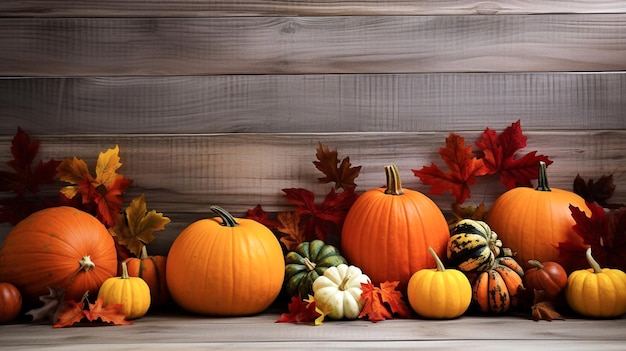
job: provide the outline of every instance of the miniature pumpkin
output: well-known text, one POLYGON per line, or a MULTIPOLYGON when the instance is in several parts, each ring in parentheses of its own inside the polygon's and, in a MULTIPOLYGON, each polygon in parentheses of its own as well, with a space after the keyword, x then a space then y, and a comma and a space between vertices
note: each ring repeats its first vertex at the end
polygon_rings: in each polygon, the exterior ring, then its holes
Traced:
POLYGON ((325 312, 328 317, 334 319, 355 319, 359 316, 365 302, 361 298, 362 291, 360 283, 367 283, 369 280, 368 276, 362 273, 361 269, 352 265, 341 264, 337 266, 329 267, 324 274, 316 279, 313 284, 314 297, 318 307, 325 312))
POLYGON ((285 258, 285 291, 290 296, 296 296, 299 294, 303 297, 313 294, 312 286, 314 281, 330 267, 348 263, 335 246, 325 244, 323 241, 317 239, 310 242, 302 242, 292 251, 288 252, 285 258))
POLYGON ((570 204, 577 207, 586 213, 590 213, 584 199, 573 192, 549 187, 546 172, 546 166, 545 162, 540 162, 539 170, 538 185, 536 189, 520 187, 509 190, 500 196, 493 204, 487 214, 486 221, 494 231, 498 233, 500 239, 516 254, 516 258, 526 269, 533 268, 527 263, 531 258, 543 262, 552 261, 563 264, 559 260, 559 253, 556 247, 560 242, 569 242, 582 245, 582 239, 573 231, 572 227, 575 223, 569 208, 570 204))
POLYGON ((435 259, 437 265, 437 269, 423 269, 414 273, 409 281, 407 291, 407 296, 412 309, 419 315, 426 318, 437 319, 450 319, 455 318, 463 314, 468 308, 472 299, 472 288, 468 279, 465 274, 458 270, 454 269, 446 269, 441 261, 432 248, 428 249, 435 259))
POLYGON ((22 306, 22 299, 21 295, 19 291, 13 284, 5 282, 0 282, 0 323, 6 323, 14 320, 19 314, 21 310, 22 306))
MULTIPOLYGON (((523 271, 518 272, 506 265, 496 262, 493 267, 485 271, 479 272, 475 277, 472 284, 472 302, 478 307, 481 312, 498 314, 506 312, 517 305, 519 301, 519 294, 523 288, 523 271)), ((507 257, 507 261, 514 261, 511 257, 507 257)))
POLYGON ((501 252, 502 243, 497 236, 485 222, 471 219, 463 219, 456 224, 451 231, 447 249, 447 256, 449 264, 455 267, 462 271, 467 272, 486 269, 494 265, 495 259, 501 252))
POLYGON ((626 273, 618 269, 602 268, 593 257, 591 253, 591 247, 586 250, 587 261, 592 268, 586 269, 576 270, 569 275, 565 292, 566 300, 571 308, 576 312, 584 316, 596 318, 614 318, 622 316, 626 311, 626 273))
POLYGON ((8 234, 0 251, 0 280, 12 283, 21 291, 25 305, 33 305, 39 302, 39 297, 48 294, 48 287, 65 289, 65 298, 79 301, 85 292, 97 293, 100 286, 105 280, 116 275, 118 262, 114 241, 104 225, 93 216, 75 208, 62 206, 45 209, 32 214, 17 224, 8 234))
POLYGON ((128 258, 122 261, 126 263, 129 276, 142 278, 149 286, 151 294, 151 307, 159 307, 164 305, 169 301, 170 296, 166 280, 166 256, 158 255, 148 255, 145 244, 142 248, 141 255, 139 258, 135 257, 128 258))
POLYGON ((216 213, 218 217, 196 221, 183 230, 173 243, 168 254, 166 274, 166 280, 173 300, 185 310, 199 314, 230 316, 254 314, 263 311, 275 300, 282 288, 285 271, 285 263, 282 249, 278 240, 272 231, 260 223, 251 219, 235 218, 221 207, 214 206, 210 209, 216 213))
POLYGON ((399 281, 398 289, 405 292, 409 280, 413 273, 424 268, 432 268, 436 266, 434 259, 428 252, 428 247, 432 247, 439 256, 445 256, 449 235, 448 225, 441 211, 431 199, 419 192, 402 188, 396 165, 385 166, 387 181, 386 188, 371 189, 360 195, 348 212, 343 227, 341 239, 341 251, 347 261, 359 267, 366 272, 374 285, 387 281, 399 281))
POLYGON ((151 300, 150 289, 148 285, 142 278, 129 276, 126 262, 122 262, 122 275, 119 277, 113 277, 106 280, 102 285, 98 294, 98 298, 102 298, 104 307, 111 304, 123 304, 120 312, 126 316, 126 319, 134 319, 142 317, 146 314, 150 306, 151 300))
POLYGON ((529 260, 529 264, 533 267, 525 271, 524 278, 525 284, 525 288, 531 291, 536 290, 542 290, 546 299, 552 299, 561 293, 567 284, 568 275, 564 268, 559 263, 550 261, 542 263, 536 260, 529 260))

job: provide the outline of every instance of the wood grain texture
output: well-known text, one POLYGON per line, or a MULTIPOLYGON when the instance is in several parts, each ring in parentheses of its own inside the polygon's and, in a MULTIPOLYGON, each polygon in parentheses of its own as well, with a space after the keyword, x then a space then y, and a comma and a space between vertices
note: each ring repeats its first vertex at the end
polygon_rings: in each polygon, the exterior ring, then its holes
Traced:
POLYGON ((0 76, 82 76, 260 74, 471 72, 581 71, 613 71, 626 70, 626 14, 569 15, 503 16, 376 16, 158 18, 0 18, 0 76))
POLYGON ((91 350, 181 349, 190 350, 222 349, 305 350, 333 349, 440 350, 470 349, 491 350, 529 350, 537 348, 544 350, 622 350, 626 338, 623 333, 626 322, 623 318, 612 320, 588 320, 568 317, 564 320, 534 322, 524 315, 487 317, 481 316, 464 316, 458 319, 437 321, 418 319, 394 319, 376 323, 362 320, 352 321, 327 321, 318 326, 275 323, 280 314, 286 310, 286 303, 276 304, 276 308, 254 316, 216 318, 190 315, 183 313, 155 313, 134 321, 134 325, 118 327, 52 329, 49 325, 15 324, 0 327, 0 337, 3 341, 3 350, 78 350, 86 346, 91 350), (76 340, 80 340, 80 345, 76 345, 76 340), (495 337, 494 330, 499 330, 495 337))
MULTIPOLYGON (((97 154, 119 144, 122 167, 119 172, 132 179, 133 183, 126 196, 128 202, 137 195, 144 194, 149 207, 162 212, 173 220, 155 243, 156 252, 167 252, 170 243, 185 226, 210 214, 209 206, 218 204, 239 217, 260 203, 267 212, 287 211, 295 209, 283 196, 282 188, 305 188, 315 192, 320 203, 330 188, 330 184, 320 184, 317 178, 323 175, 313 165, 317 143, 321 142, 338 150, 340 159, 348 155, 353 166, 363 166, 357 181, 357 192, 384 185, 384 166, 391 163, 398 164, 404 187, 428 193, 430 188, 425 186, 412 174, 411 169, 419 169, 434 162, 445 168, 437 153, 439 147, 443 147, 448 133, 414 133, 260 134, 238 133, 195 135, 92 135, 32 136, 41 142, 41 160, 79 157, 86 161, 93 173, 97 154)), ((571 190, 574 178, 579 174, 586 179, 596 179, 603 175, 613 174, 618 191, 612 199, 613 203, 626 203, 626 142, 626 130, 528 132, 528 146, 519 155, 535 150, 555 161, 548 169, 551 187, 571 190)), ((471 198, 464 203, 477 205, 484 202, 488 207, 505 189, 496 178, 482 177, 471 189, 471 198)), ((449 210, 454 198, 448 193, 441 195, 430 195, 444 212, 449 210)), ((480 131, 461 133, 468 144, 480 137, 480 131)), ((9 150, 11 137, 1 137, 0 150, 9 150)), ((4 164, 11 156, 7 153, 1 153, 0 163, 4 164)), ((10 227, 4 226, 5 235, 10 227)))
POLYGON ((353 1, 285 1, 263 0, 231 1, 225 0, 167 1, 145 0, 129 2, 122 0, 52 1, 42 0, 3 0, 0 4, 0 16, 21 16, 92 17, 152 17, 241 16, 292 15, 306 16, 327 15, 440 15, 463 14, 524 14, 547 13, 626 13, 626 6, 622 0, 574 0, 570 1, 536 0, 456 1, 449 0, 439 1, 422 1, 406 0, 384 1, 369 0, 353 1))
POLYGON ((626 72, 605 73, 460 73, 438 74, 255 75, 168 77, 113 77, 0 79, 0 134, 13 135, 18 125, 31 134, 65 134, 191 133, 356 132, 423 132, 477 130, 487 127, 500 130, 520 118, 524 130, 626 129, 626 72))

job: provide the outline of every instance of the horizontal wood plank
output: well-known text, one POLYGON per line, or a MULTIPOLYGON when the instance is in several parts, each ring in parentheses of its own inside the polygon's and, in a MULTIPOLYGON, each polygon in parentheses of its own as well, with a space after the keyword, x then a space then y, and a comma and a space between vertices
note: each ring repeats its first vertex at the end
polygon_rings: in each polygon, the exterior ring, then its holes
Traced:
POLYGON ((578 0, 566 1, 538 0, 454 1, 450 0, 432 1, 399 0, 391 1, 362 0, 358 1, 310 1, 306 0, 292 1, 259 0, 237 1, 220 0, 168 1, 145 0, 129 2, 122 0, 113 0, 61 1, 53 2, 45 0, 3 0, 0 4, 0 16, 79 17, 164 17, 231 16, 304 15, 308 16, 323 15, 440 15, 463 14, 524 14, 547 13, 626 13, 626 6, 622 0, 578 0))
POLYGON ((475 130, 487 127, 500 130, 520 118, 524 130, 582 129, 626 129, 626 72, 605 73, 491 73, 324 75, 260 75, 169 77, 117 77, 0 79, 0 134, 13 135, 18 125, 31 134, 98 133, 118 134, 139 133, 217 133, 240 132, 264 133, 283 132, 422 132, 475 130))
POLYGON ((275 17, 151 18, 0 18, 0 76, 91 76, 245 74, 367 73, 469 72, 580 71, 626 71, 626 14, 568 15, 504 16, 407 16, 275 17))
MULTIPOLYGON (((357 181, 357 192, 384 185, 384 166, 393 162, 399 167, 404 187, 428 193, 430 188, 425 186, 412 174, 411 169, 419 169, 434 162, 445 168, 437 153, 439 147, 443 147, 448 133, 393 133, 247 134, 167 135, 90 135, 32 136, 41 142, 41 160, 70 158, 74 156, 84 159, 93 171, 98 153, 119 144, 122 167, 119 172, 132 179, 133 183, 126 196, 127 201, 143 193, 150 208, 158 210, 171 218, 173 223, 161 233, 155 246, 159 252, 167 251, 171 242, 182 229, 194 220, 210 216, 209 206, 219 204, 239 217, 260 203, 267 212, 294 210, 294 206, 284 199, 282 188, 305 188, 313 191, 321 202, 331 185, 318 183, 317 178, 323 175, 314 167, 316 146, 321 142, 338 150, 340 159, 348 155, 353 166, 363 166, 357 181)), ((548 156, 555 162, 548 169, 551 187, 571 190, 574 178, 579 174, 586 179, 596 179, 603 175, 613 174, 617 190, 612 203, 626 203, 626 145, 626 130, 596 131, 527 132, 528 146, 520 155, 533 150, 548 156)), ((485 203, 488 207, 505 189, 495 178, 483 177, 471 188, 472 198, 466 201, 465 205, 485 203)), ((449 210, 454 197, 447 193, 442 195, 430 195, 444 212, 449 210)), ((462 133, 468 145, 479 137, 480 131, 462 133)), ((0 137, 0 150, 9 150, 11 137, 0 137)), ((0 153, 0 164, 9 160, 10 153, 0 153)))

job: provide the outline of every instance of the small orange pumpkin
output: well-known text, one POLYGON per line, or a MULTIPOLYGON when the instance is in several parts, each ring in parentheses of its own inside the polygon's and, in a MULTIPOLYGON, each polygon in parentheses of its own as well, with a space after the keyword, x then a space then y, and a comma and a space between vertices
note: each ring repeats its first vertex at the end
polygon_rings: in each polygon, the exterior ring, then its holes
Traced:
POLYGON ((92 294, 96 294, 101 284, 107 279, 116 275, 118 262, 114 240, 104 225, 93 216, 75 208, 62 206, 45 209, 32 214, 17 224, 6 237, 0 250, 0 281, 12 282, 21 292, 25 305, 33 305, 39 302, 39 297, 48 294, 48 287, 65 289, 65 298, 80 301, 87 290, 92 294))
POLYGON ((448 225, 441 211, 435 203, 425 195, 416 191, 402 188, 397 166, 391 165, 385 167, 387 182, 386 188, 371 189, 360 195, 350 209, 344 222, 341 239, 341 251, 346 259, 366 272, 375 285, 387 281, 399 281, 398 290, 405 291, 412 274, 422 269, 436 267, 435 258, 429 253, 428 246, 432 248, 439 257, 445 257, 449 235, 448 225))
POLYGON ((575 233, 572 227, 575 223, 568 206, 572 205, 589 214, 590 211, 583 198, 572 192, 549 187, 546 172, 546 166, 545 162, 540 162, 539 170, 538 185, 536 189, 520 187, 509 190, 500 196, 493 204, 487 214, 486 222, 498 235, 502 242, 516 254, 516 259, 527 269, 533 268, 527 262, 532 259, 542 262, 552 261, 563 264, 559 259, 559 252, 555 247, 561 242, 568 242, 583 245, 582 239, 575 233))
POLYGON ((490 269, 474 274, 469 275, 473 278, 472 287, 472 301, 474 305, 478 307, 481 312, 499 314, 504 313, 508 311, 519 303, 519 294, 524 290, 523 277, 524 273, 520 265, 517 270, 510 268, 516 266, 514 259, 507 257, 506 260, 498 261, 490 269))
POLYGON ((218 217, 196 221, 183 230, 173 243, 168 254, 166 274, 166 280, 173 300, 181 307, 190 312, 209 315, 228 316, 249 315, 263 311, 276 299, 282 288, 285 271, 285 263, 282 248, 274 233, 259 222, 250 219, 236 218, 220 207, 212 206, 211 210, 216 213, 218 217))
POLYGON ((149 286, 151 295, 151 307, 157 307, 164 306, 170 299, 170 295, 166 280, 166 256, 160 255, 148 255, 146 247, 147 246, 143 245, 140 258, 134 257, 128 258, 123 261, 127 266, 128 275, 131 277, 138 277, 143 279, 149 286))
POLYGON ((0 282, 0 323, 5 323, 13 321, 19 314, 21 310, 22 306, 22 298, 20 293, 18 289, 12 284, 5 282, 0 282))

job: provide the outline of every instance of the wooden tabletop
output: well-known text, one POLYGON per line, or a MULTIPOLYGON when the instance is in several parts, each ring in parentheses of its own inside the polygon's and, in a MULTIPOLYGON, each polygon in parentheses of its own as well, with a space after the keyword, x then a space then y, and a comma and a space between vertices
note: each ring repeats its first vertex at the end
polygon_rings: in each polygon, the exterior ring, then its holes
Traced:
POLYGON ((53 328, 49 325, 21 322, 0 326, 1 350, 141 350, 145 349, 158 350, 174 349, 195 350, 218 349, 299 349, 400 349, 457 350, 463 349, 498 350, 604 350, 626 350, 626 319, 594 320, 568 317, 564 320, 534 321, 527 315, 489 316, 471 315, 452 320, 394 319, 373 323, 365 320, 347 321, 327 321, 318 326, 299 324, 275 323, 280 314, 280 310, 273 308, 255 316, 222 318, 190 315, 179 311, 171 311, 151 313, 127 326, 96 326, 88 323, 78 324, 68 328, 53 328))

